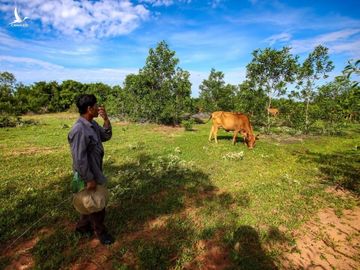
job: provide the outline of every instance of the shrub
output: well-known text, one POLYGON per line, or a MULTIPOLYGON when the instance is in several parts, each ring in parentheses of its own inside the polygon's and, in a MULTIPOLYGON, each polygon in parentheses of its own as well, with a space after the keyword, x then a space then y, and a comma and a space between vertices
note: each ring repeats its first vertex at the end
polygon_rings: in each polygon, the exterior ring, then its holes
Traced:
POLYGON ((190 119, 188 120, 183 120, 181 123, 181 124, 185 129, 187 131, 191 131, 193 130, 193 126, 195 123, 194 119, 190 119))
POLYGON ((0 115, 0 128, 11 127, 15 127, 20 121, 20 117, 4 114, 5 115, 0 115))
POLYGON ((0 115, 0 128, 14 127, 19 126, 38 125, 39 123, 39 122, 29 119, 31 120, 22 120, 20 116, 9 115, 7 114, 4 114, 0 115))

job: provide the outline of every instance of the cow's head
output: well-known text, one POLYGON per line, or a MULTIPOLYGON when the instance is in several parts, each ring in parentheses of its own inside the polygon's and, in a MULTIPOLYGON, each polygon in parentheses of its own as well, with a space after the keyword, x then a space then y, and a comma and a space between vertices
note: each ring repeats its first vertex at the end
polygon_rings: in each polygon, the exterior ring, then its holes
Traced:
POLYGON ((244 136, 244 141, 249 149, 253 149, 255 147, 256 141, 257 140, 259 135, 255 136, 254 134, 251 134, 244 131, 245 132, 242 132, 244 136))

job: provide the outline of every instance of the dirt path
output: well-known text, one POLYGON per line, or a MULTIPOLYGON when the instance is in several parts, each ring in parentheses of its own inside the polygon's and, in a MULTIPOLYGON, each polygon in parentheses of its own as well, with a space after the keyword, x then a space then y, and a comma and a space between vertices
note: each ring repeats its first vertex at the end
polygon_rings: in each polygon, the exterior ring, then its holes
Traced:
POLYGON ((280 260, 282 264, 282 269, 334 269, 341 270, 360 269, 360 207, 358 206, 351 210, 344 210, 341 216, 337 216, 333 209, 324 209, 317 214, 314 219, 303 225, 298 231, 294 232, 294 237, 296 240, 296 244, 283 254, 280 260))

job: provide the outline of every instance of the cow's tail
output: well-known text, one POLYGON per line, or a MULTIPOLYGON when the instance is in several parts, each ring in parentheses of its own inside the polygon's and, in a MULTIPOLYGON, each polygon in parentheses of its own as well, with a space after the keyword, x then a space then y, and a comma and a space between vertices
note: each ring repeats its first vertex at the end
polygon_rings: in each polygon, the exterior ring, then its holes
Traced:
POLYGON ((203 123, 205 124, 209 122, 212 118, 212 114, 210 114, 210 117, 203 123))

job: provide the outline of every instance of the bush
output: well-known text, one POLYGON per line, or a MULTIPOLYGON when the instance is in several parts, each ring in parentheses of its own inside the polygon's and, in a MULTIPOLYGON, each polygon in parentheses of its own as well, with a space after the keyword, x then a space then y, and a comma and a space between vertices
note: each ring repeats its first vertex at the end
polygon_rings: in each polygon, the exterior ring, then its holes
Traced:
POLYGON ((3 114, 4 115, 0 115, 0 128, 14 127, 19 126, 31 125, 35 125, 39 124, 39 122, 29 119, 31 120, 22 120, 20 116, 9 115, 3 114))
POLYGON ((14 127, 18 125, 18 124, 21 120, 21 118, 20 117, 4 114, 5 115, 0 115, 0 128, 10 127, 14 127))
POLYGON ((193 126, 195 123, 194 119, 190 119, 188 120, 183 120, 181 123, 181 124, 185 129, 187 131, 191 131, 193 130, 193 126))

